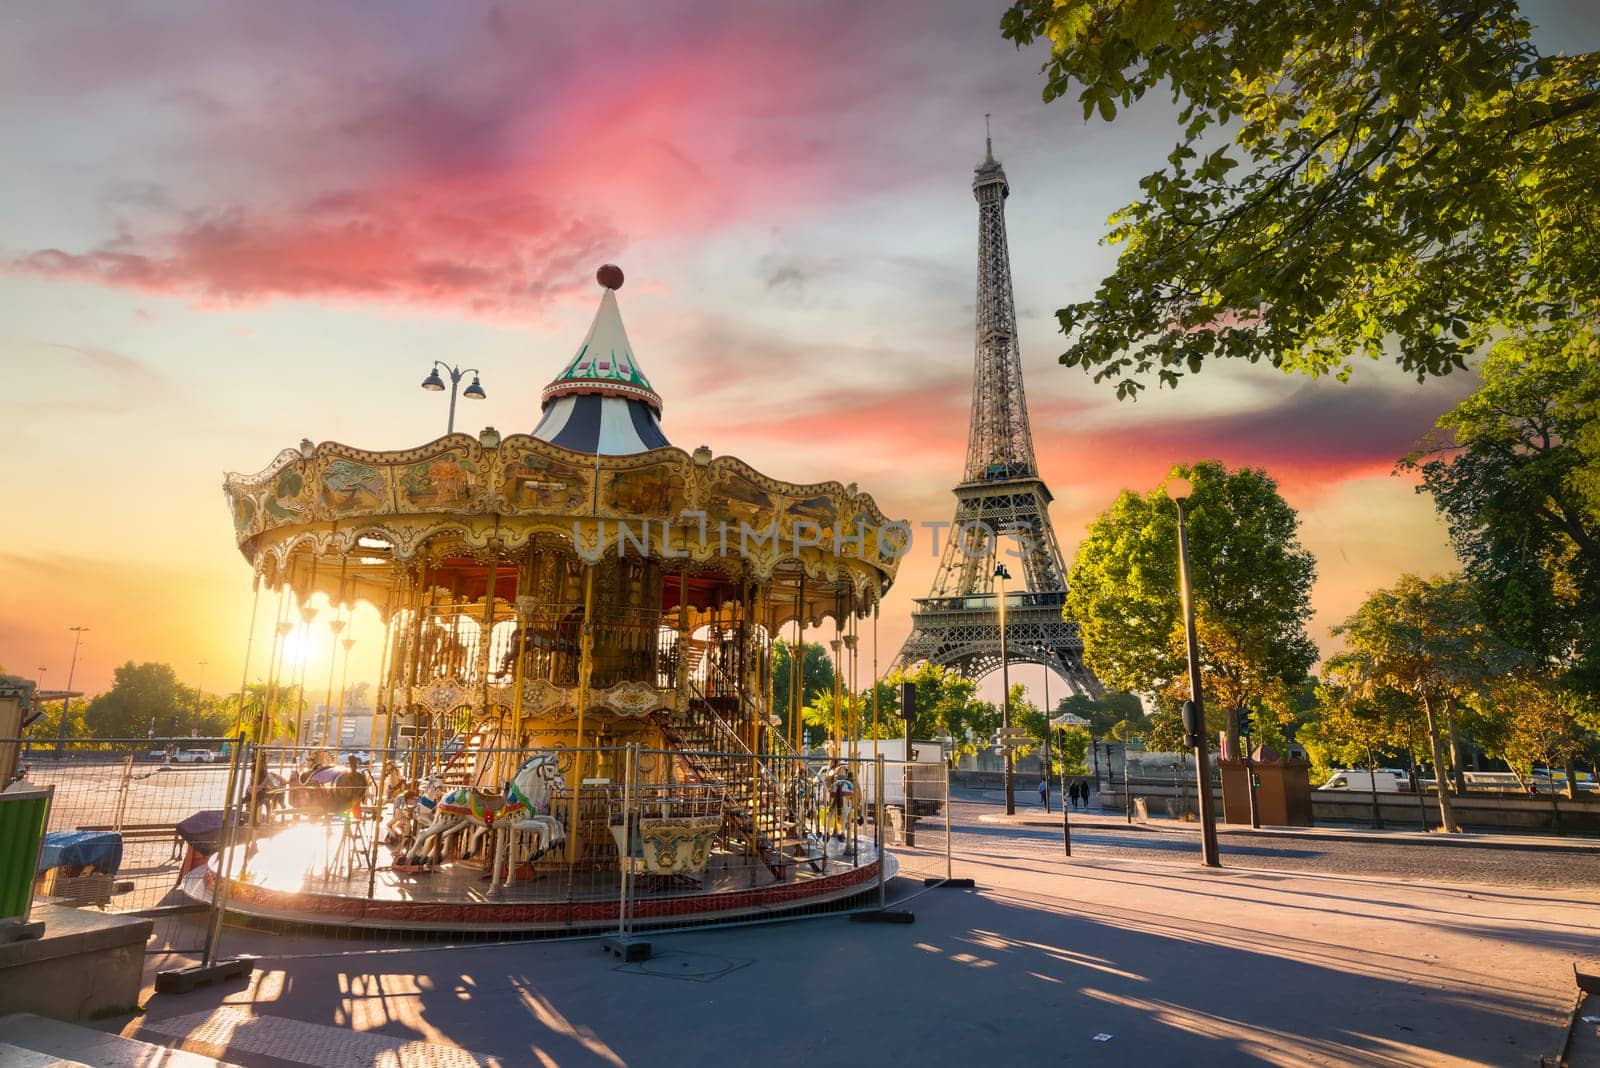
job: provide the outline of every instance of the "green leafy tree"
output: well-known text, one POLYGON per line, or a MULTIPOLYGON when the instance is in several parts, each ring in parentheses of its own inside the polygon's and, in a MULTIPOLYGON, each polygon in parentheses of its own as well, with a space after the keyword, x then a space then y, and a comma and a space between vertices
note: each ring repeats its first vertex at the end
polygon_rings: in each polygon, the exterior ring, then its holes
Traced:
MULTIPOLYGON (((1319 766, 1363 767, 1372 774, 1388 752, 1405 749, 1414 731, 1412 726, 1419 715, 1417 702, 1406 694, 1389 687, 1378 688, 1366 694, 1335 684, 1325 684, 1318 687, 1318 714, 1304 730, 1304 742, 1319 766)), ((1382 827, 1375 778, 1368 782, 1372 795, 1374 823, 1382 827)))
MULTIPOLYGON (((928 663, 892 670, 879 684, 880 735, 887 737, 903 736, 903 727, 898 719, 900 686, 903 681, 913 682, 916 694, 916 714, 911 726, 911 738, 921 740, 950 739, 952 758, 972 755, 988 743, 1000 721, 999 712, 995 705, 976 699, 976 683, 948 667, 928 663)), ((870 716, 870 689, 862 698, 870 716)))
POLYGON ((1537 340, 1499 342, 1479 370, 1480 388, 1439 420, 1440 434, 1401 464, 1422 474, 1421 489, 1430 493, 1448 525, 1454 547, 1478 596, 1478 608, 1499 634, 1546 664, 1576 691, 1600 692, 1600 352, 1575 359, 1558 331, 1537 340))
POLYGON ((89 733, 99 737, 125 738, 144 737, 151 734, 165 737, 188 734, 193 717, 194 691, 182 686, 172 665, 153 662, 137 664, 130 661, 115 669, 112 689, 89 701, 84 717, 89 733))
MULTIPOLYGON (((1453 705, 1484 686, 1489 679, 1515 666, 1521 655, 1492 635, 1477 610, 1471 589, 1456 575, 1425 579, 1405 574, 1392 588, 1375 592, 1333 632, 1344 639, 1346 649, 1329 660, 1329 670, 1358 696, 1374 700, 1384 689, 1397 689, 1419 702, 1424 714, 1432 764, 1439 782, 1438 794, 1442 825, 1452 834, 1459 831, 1444 778, 1443 727, 1454 744, 1453 705)), ((1452 763, 1459 773, 1459 756, 1452 763)))
POLYGON ((1088 731, 1092 737, 1110 737, 1117 732, 1119 724, 1123 725, 1123 732, 1136 731, 1144 724, 1146 717, 1142 702, 1135 694, 1124 692, 1111 692, 1098 699, 1082 694, 1071 694, 1057 702, 1054 715, 1072 714, 1089 721, 1088 731))
POLYGON ((1002 33, 1019 45, 1047 41, 1044 99, 1076 94, 1086 116, 1111 120, 1155 89, 1176 104, 1178 141, 1164 167, 1139 181, 1139 198, 1111 218, 1108 241, 1122 248, 1117 266, 1091 299, 1056 313, 1071 345, 1061 360, 1115 384, 1120 396, 1134 395, 1151 374, 1170 386, 1211 359, 1242 359, 1315 375, 1347 371, 1354 352, 1375 358, 1396 338, 1400 363, 1420 377, 1456 368, 1490 336, 1593 313, 1600 295, 1600 200, 1600 54, 1543 55, 1515 0, 1275 0, 1019 0, 1002 16, 1002 33))
POLYGON ((1576 784, 1573 766, 1579 756, 1593 745, 1597 714, 1593 695, 1583 695, 1558 685, 1552 678, 1520 670, 1495 679, 1485 692, 1484 708, 1497 716, 1503 726, 1494 738, 1489 752, 1503 759, 1525 780, 1529 778, 1536 765, 1566 770, 1568 795, 1575 796, 1576 784))
MULTIPOLYGON (((774 643, 773 670, 773 695, 777 713, 783 721, 782 731, 788 732, 794 704, 794 693, 792 686, 794 660, 799 659, 804 667, 800 674, 802 689, 801 703, 803 708, 814 704, 824 695, 831 697, 834 681, 834 666, 824 645, 809 642, 803 643, 803 654, 795 657, 793 643, 781 641, 774 643)), ((831 699, 829 707, 829 726, 831 730, 831 699)))
MULTIPOLYGON (((1203 685, 1209 724, 1223 726, 1237 746, 1237 709, 1246 706, 1286 714, 1291 692, 1306 676, 1319 653, 1305 631, 1315 570, 1314 557, 1299 544, 1299 518, 1264 471, 1247 467, 1231 473, 1213 460, 1173 467, 1172 475, 1190 478, 1193 488, 1187 506, 1191 570, 1203 685)), ((1127 490, 1091 525, 1071 568, 1065 615, 1077 621, 1084 637, 1086 661, 1103 683, 1115 689, 1154 695, 1170 708, 1187 696, 1186 654, 1179 596, 1175 505, 1159 487, 1141 495, 1127 490)), ((1167 738, 1164 721, 1151 724, 1151 749, 1167 738)))

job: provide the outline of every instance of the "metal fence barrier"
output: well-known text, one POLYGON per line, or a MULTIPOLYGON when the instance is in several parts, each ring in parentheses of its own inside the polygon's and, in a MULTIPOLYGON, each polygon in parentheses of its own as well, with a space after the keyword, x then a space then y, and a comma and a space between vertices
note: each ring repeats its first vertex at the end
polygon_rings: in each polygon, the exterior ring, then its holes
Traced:
POLYGON ((888 846, 902 876, 930 885, 950 879, 954 876, 951 843, 951 820, 948 765, 942 759, 935 762, 884 761, 884 785, 883 798, 888 846))
POLYGON ((38 901, 150 917, 154 922, 146 953, 188 955, 202 951, 208 907, 181 892, 182 879, 217 848, 226 811, 230 763, 238 758, 238 746, 227 738, 72 739, 60 747, 51 739, 0 739, 0 745, 19 745, 18 769, 30 784, 55 787, 47 831, 50 835, 35 886, 38 901))
POLYGON ((76 903, 156 917, 152 951, 216 959, 225 940, 233 952, 252 941, 239 924, 290 934, 343 935, 392 944, 644 933, 847 913, 884 907, 892 868, 916 881, 943 879, 950 875, 948 776, 944 763, 910 763, 855 756, 627 747, 526 750, 460 744, 342 753, 326 748, 234 744, 222 739, 82 741, 60 753, 37 741, 23 759, 32 782, 57 787, 50 829, 104 831, 121 836, 122 861, 113 873, 58 870, 47 893, 77 893, 76 903), (179 828, 188 820, 211 832, 202 842, 179 828))

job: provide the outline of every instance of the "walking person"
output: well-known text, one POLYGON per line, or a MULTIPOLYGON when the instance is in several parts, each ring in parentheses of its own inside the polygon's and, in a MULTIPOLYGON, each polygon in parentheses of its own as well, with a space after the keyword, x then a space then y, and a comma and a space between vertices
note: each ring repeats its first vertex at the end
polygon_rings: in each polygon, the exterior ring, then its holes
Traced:
POLYGON ((1069 784, 1068 794, 1071 805, 1073 809, 1077 809, 1080 793, 1078 783, 1074 781, 1069 784))
POLYGON ((1038 791, 1041 799, 1041 807, 1048 811, 1049 805, 1049 787, 1048 778, 1041 776, 1038 787, 1038 791))

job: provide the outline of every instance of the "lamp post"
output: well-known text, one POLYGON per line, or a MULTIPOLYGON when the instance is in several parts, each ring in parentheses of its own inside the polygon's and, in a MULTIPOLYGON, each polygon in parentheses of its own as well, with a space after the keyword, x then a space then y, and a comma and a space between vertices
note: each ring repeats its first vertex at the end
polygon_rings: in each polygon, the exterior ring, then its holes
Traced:
MULTIPOLYGON (((1010 577, 1004 563, 997 563, 993 575, 999 582, 999 617, 1000 651, 1003 693, 1002 704, 1002 730, 1009 744, 1009 729, 1011 725, 1009 701, 1009 679, 1006 632, 1006 590, 1005 583, 1010 577)), ((1013 762, 1012 750, 1007 746, 1005 750, 1003 778, 1006 815, 1014 815, 1015 809, 1013 762)))
POLYGON ((442 391, 446 388, 438 370, 443 369, 449 377, 451 393, 447 433, 453 433, 457 391, 461 380, 467 373, 474 376, 462 395, 469 399, 480 400, 485 399, 486 395, 479 381, 479 369, 453 367, 435 359, 434 365, 421 384, 421 388, 431 391, 442 391))
POLYGON ((58 754, 63 751, 69 717, 72 685, 74 680, 76 662, 81 644, 82 634, 91 628, 83 626, 74 626, 67 628, 76 634, 67 683, 60 720, 56 750, 58 754))
POLYGON ((1206 867, 1221 867, 1215 823, 1208 745, 1205 733, 1205 723, 1197 639, 1188 553, 1185 507, 1192 491, 1192 485, 1187 478, 1179 477, 1168 481, 1165 492, 1173 499, 1177 510, 1180 596, 1184 618, 1187 663, 1195 722, 1198 728, 1194 737, 1199 819, 1201 824, 1202 862, 1206 867))
MULTIPOLYGON (((1053 710, 1049 700, 1049 679, 1051 672, 1048 659, 1049 651, 1041 647, 1040 652, 1046 663, 1043 684, 1044 698, 1044 716, 1045 724, 1043 746, 1043 761, 1041 775, 1045 788, 1043 803, 1045 814, 1050 812, 1049 790, 1051 775, 1051 763, 1050 740, 1052 731, 1051 724, 1053 710)), ((1065 781, 1065 747, 1058 747, 1062 756, 1063 768, 1063 784, 1065 781)), ((1060 801, 1064 809, 1066 804, 1066 794, 1064 786, 1060 801)))
POLYGON ((197 662, 199 669, 197 680, 194 713, 196 721, 192 727, 192 732, 197 732, 201 720, 202 710, 204 668, 209 665, 207 660, 201 660, 197 662))

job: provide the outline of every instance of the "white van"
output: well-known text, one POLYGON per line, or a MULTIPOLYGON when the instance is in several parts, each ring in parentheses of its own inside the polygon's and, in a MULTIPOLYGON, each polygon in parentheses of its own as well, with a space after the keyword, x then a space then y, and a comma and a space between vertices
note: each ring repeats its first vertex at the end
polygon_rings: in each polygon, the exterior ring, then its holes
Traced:
POLYGON ((1379 770, 1373 771, 1336 769, 1327 781, 1318 789, 1326 791, 1330 790, 1387 793, 1400 793, 1400 785, 1395 775, 1391 771, 1379 770))

